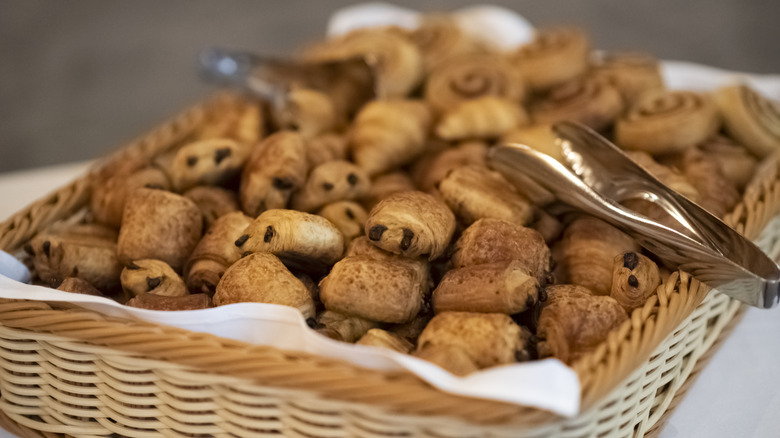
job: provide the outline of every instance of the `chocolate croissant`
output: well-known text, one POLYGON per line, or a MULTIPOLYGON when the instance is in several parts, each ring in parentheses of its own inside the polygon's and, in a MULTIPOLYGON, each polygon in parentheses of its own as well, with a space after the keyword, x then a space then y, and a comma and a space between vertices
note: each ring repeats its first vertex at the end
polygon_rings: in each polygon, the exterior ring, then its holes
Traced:
POLYGON ((365 225, 365 232, 368 237, 376 246, 390 252, 408 257, 424 256, 433 260, 443 255, 455 230, 455 217, 446 205, 432 196, 422 192, 413 191, 396 193, 378 203, 371 211, 365 225))
POLYGON ((349 161, 329 161, 312 169, 305 184, 298 193, 293 196, 291 204, 294 209, 309 212, 315 211, 326 204, 338 201, 353 200, 360 198, 368 194, 370 183, 370 178, 364 170, 349 161))
POLYGON ((134 297, 143 294, 151 294, 169 297, 177 297, 187 295, 188 293, 187 287, 181 277, 166 263, 160 260, 146 259, 142 259, 133 261, 126 265, 121 274, 120 279, 123 288, 129 295, 134 297))
POLYGON ((178 192, 183 192, 197 185, 220 185, 228 181, 239 173, 248 157, 249 149, 235 141, 230 139, 223 138, 197 141, 183 146, 176 152, 170 165, 169 174, 174 189, 178 192))
POLYGON ((344 249, 344 237, 335 225, 323 217, 316 215, 293 210, 274 209, 265 211, 251 224, 244 231, 235 243, 242 253, 268 252, 277 256, 288 266, 308 270, 318 271, 331 266, 342 257, 344 249))
POLYGON ((121 266, 117 258, 117 234, 113 229, 97 224, 81 225, 40 233, 25 246, 25 250, 32 258, 36 272, 42 281, 53 287, 59 286, 62 281, 69 277, 76 277, 87 282, 105 294, 113 294, 119 287, 119 276, 121 266))

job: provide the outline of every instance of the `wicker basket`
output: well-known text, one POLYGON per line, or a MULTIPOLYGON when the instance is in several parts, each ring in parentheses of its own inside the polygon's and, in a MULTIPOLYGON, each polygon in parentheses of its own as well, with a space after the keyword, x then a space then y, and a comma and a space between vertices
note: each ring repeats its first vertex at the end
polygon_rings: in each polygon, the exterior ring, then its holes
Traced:
MULTIPOLYGON (((593 352, 573 365, 582 385, 582 414, 570 420, 540 410, 494 401, 445 394, 407 372, 386 373, 308 354, 263 347, 139 321, 117 319, 61 303, 0 300, 0 424, 20 436, 78 436, 181 437, 204 436, 386 437, 407 436, 442 437, 511 436, 535 437, 642 436, 655 431, 715 343, 741 309, 741 304, 710 290, 684 273, 673 273, 650 300, 593 352)), ((90 173, 22 210, 0 226, 0 248, 12 253, 42 229, 81 210, 89 196, 90 173)), ((777 253, 780 222, 771 220, 780 209, 780 183, 775 158, 770 159, 726 222, 754 240, 766 228, 758 243, 771 254, 777 253)), ((180 145, 194 130, 237 102, 238 97, 225 93, 191 109, 110 156, 101 167, 135 154, 153 156, 180 145)))

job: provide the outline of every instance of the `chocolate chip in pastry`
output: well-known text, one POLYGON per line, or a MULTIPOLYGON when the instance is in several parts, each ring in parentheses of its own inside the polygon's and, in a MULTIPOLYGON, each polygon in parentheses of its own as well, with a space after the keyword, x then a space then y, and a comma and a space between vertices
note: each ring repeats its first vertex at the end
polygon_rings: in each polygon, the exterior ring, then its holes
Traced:
POLYGON ((338 201, 353 200, 366 196, 370 186, 370 178, 364 170, 349 161, 329 161, 318 166, 311 170, 306 182, 299 192, 293 195, 291 204, 294 209, 309 212, 315 211, 326 204, 338 201))
POLYGON ((333 223, 341 232, 346 242, 348 242, 357 237, 363 234, 364 226, 368 216, 367 212, 361 205, 351 201, 338 201, 326 205, 316 213, 324 217, 333 223))
POLYGON ((177 150, 170 165, 169 173, 173 188, 180 193, 198 185, 220 185, 226 183, 240 172, 248 157, 249 149, 233 140, 224 138, 197 141, 183 146, 177 150))
POLYGON ((126 265, 121 274, 120 279, 123 289, 131 296, 137 296, 143 294, 151 294, 169 297, 175 297, 187 295, 188 291, 187 287, 179 275, 166 263, 160 260, 148 259, 138 259, 130 262, 126 265))

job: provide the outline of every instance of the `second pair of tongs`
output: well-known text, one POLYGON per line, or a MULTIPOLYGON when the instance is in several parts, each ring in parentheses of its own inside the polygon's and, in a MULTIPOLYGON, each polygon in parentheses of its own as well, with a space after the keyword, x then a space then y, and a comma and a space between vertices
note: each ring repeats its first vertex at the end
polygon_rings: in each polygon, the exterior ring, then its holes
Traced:
POLYGON ((560 202, 610 223, 633 237, 641 245, 665 262, 675 265, 720 292, 755 307, 770 308, 778 304, 778 290, 780 286, 780 267, 754 244, 698 205, 666 186, 629 158, 616 146, 585 126, 569 122, 553 125, 568 168, 553 158, 525 145, 515 144, 504 144, 493 147, 489 154, 489 164, 513 181, 520 175, 548 191, 560 202), (685 233, 670 228, 623 207, 620 203, 629 199, 642 199, 656 203, 675 219, 685 233))

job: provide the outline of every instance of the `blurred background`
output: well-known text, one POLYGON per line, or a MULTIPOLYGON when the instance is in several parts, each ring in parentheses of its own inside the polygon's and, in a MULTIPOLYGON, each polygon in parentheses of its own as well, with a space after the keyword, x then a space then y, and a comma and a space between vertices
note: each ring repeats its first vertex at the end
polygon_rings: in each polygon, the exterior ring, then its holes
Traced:
MULTIPOLYGON (((354 0, 275 0, 253 1, 226 0, 112 1, 99 0, 0 0, 0 172, 82 160, 105 154, 208 94, 211 87, 202 83, 196 73, 196 56, 201 47, 223 46, 279 55, 323 35, 329 14, 336 9, 358 3, 354 0)), ((551 2, 493 0, 488 2, 518 11, 538 27, 548 24, 575 24, 590 32, 595 48, 643 50, 665 59, 687 60, 723 68, 756 73, 780 73, 780 31, 776 21, 780 15, 780 0, 709 0, 634 2, 611 0, 568 0, 551 2)), ((446 11, 477 4, 473 2, 446 0, 403 0, 390 3, 426 11, 446 11)))

